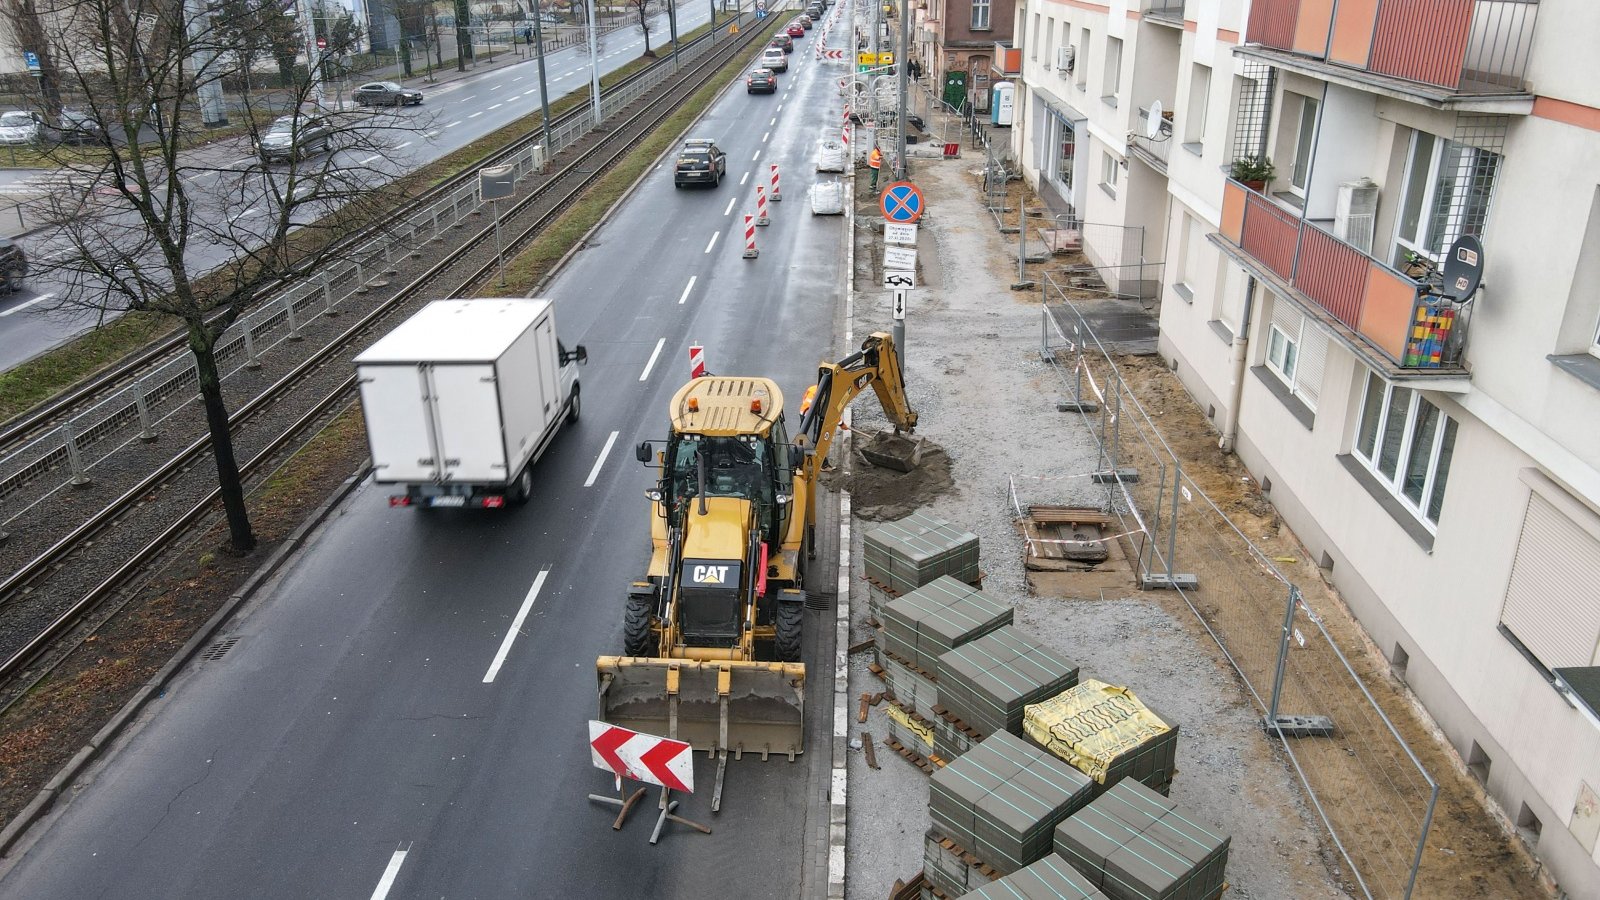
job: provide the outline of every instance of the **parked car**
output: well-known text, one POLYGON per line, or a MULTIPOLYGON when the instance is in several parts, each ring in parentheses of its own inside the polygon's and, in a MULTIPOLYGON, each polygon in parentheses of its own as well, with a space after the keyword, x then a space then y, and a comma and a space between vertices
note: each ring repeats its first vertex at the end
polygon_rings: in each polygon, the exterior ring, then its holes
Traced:
POLYGON ((100 122, 88 111, 64 107, 59 115, 58 122, 59 139, 64 143, 81 145, 88 144, 104 144, 107 140, 106 132, 100 122))
POLYGON ((392 81, 383 81, 365 84, 356 89, 352 95, 358 105, 383 106, 420 105, 423 101, 423 95, 420 91, 407 89, 392 81))
POLYGON ((38 143, 42 138, 43 121, 39 114, 33 111, 14 110, 0 113, 0 144, 9 145, 26 145, 38 143))
POLYGON ((779 72, 786 72, 788 67, 787 56, 781 47, 769 46, 763 50, 760 60, 760 65, 770 71, 779 72))
POLYGON ((756 68, 747 73, 747 93, 751 94, 758 93, 776 93, 777 81, 774 73, 768 68, 756 68))
POLYGON ((28 265, 25 253, 19 245, 9 238, 0 237, 0 287, 9 292, 14 292, 22 289, 28 270, 28 265))
POLYGON ((803 38, 805 34, 805 28, 797 20, 786 27, 785 35, 791 38, 803 38))
POLYGON ((690 139, 685 141, 678 155, 675 167, 674 186, 680 188, 688 184, 708 184, 716 188, 726 173, 726 154, 710 139, 690 139))
POLYGON ((773 36, 772 40, 769 42, 769 46, 782 48, 786 53, 793 51, 794 45, 793 39, 786 32, 779 32, 773 36))
POLYGON ((315 152, 324 152, 331 149, 333 129, 332 123, 326 117, 310 115, 288 115, 277 118, 268 131, 258 139, 258 151, 264 162, 293 161, 315 152))

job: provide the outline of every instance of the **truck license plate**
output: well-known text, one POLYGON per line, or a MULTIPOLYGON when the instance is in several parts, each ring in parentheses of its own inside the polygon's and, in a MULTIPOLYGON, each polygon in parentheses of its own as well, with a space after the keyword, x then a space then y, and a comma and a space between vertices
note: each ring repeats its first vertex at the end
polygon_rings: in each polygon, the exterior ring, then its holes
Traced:
POLYGON ((431 505, 437 507, 464 507, 466 498, 461 496, 436 496, 431 499, 431 505))

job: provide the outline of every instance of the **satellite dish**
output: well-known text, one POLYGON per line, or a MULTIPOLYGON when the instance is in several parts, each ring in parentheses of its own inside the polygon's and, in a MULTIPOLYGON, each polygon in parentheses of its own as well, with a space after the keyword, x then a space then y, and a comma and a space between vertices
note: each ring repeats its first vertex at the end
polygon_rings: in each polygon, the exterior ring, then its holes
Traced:
POLYGON ((1469 302, 1480 286, 1483 269, 1483 254, 1481 243, 1473 236, 1461 236, 1450 246, 1442 271, 1440 292, 1459 303, 1469 302))
POLYGON ((1158 140, 1160 136, 1160 131, 1163 120, 1163 114, 1164 110, 1161 101, 1157 100, 1150 105, 1145 126, 1145 136, 1152 140, 1158 140))

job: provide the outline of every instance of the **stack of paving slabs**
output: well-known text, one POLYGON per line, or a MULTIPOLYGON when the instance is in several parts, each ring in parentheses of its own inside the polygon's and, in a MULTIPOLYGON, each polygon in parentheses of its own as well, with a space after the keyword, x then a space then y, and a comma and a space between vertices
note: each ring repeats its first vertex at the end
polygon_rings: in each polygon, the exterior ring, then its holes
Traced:
POLYGON ((1215 900, 1225 888, 1225 874, 1230 838, 1200 823, 1176 804, 1135 781, 1125 779, 1060 825, 1055 832, 1055 850, 1108 897, 1117 900, 1215 900))
POLYGON ((935 708, 935 737, 942 757, 953 758, 987 735, 1004 731, 1021 736, 1025 707, 1057 695, 1078 684, 1079 667, 1013 627, 1005 626, 943 654, 939 659, 937 677, 939 706, 935 708))
POLYGON ((931 766, 941 765, 947 757, 939 756, 931 722, 891 701, 883 705, 888 721, 888 737, 910 753, 921 758, 922 762, 912 759, 927 771, 931 771, 931 766))
POLYGON ((1165 795, 1175 774, 1178 726, 1167 724, 1128 689, 1089 679, 1049 699, 1025 707, 1023 726, 1026 736, 1094 779, 1097 795, 1125 778, 1132 778, 1165 795))
POLYGON ((1107 900, 1107 895, 1097 888, 1059 855, 1052 854, 990 885, 975 890, 963 896, 960 900, 1107 900))
POLYGON ((1050 854, 1055 826, 1089 802, 1093 786, 1086 776, 1032 744, 1007 732, 998 732, 933 774, 930 786, 929 814, 938 837, 952 843, 951 851, 965 867, 963 878, 945 868, 927 873, 938 889, 954 897, 978 885, 973 881, 1013 873, 1050 854))
POLYGON ((975 534, 959 529, 940 519, 921 513, 913 513, 903 519, 882 525, 865 534, 863 556, 866 579, 872 588, 869 592, 869 604, 873 615, 882 621, 882 607, 894 598, 902 596, 943 576, 950 576, 970 584, 979 584, 979 539, 975 534))
POLYGON ((899 702, 930 720, 936 715, 932 709, 938 704, 936 682, 939 658, 946 653, 1012 623, 1013 608, 952 577, 943 576, 888 604, 882 611, 882 628, 878 637, 879 657, 892 691, 899 702))

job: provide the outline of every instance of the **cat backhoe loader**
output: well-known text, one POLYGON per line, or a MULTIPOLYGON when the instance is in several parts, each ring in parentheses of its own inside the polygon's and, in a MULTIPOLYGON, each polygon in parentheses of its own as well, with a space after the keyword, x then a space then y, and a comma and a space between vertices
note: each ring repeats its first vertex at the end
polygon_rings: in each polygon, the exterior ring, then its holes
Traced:
POLYGON ((817 384, 809 390, 792 440, 784 417, 782 393, 772 380, 760 377, 702 376, 679 388, 670 404, 671 433, 661 450, 645 442, 636 449, 640 462, 660 466, 660 481, 649 492, 653 552, 646 579, 634 583, 628 594, 623 656, 601 656, 597 662, 601 720, 624 727, 683 740, 725 760, 727 753, 795 756, 803 751, 805 669, 801 647, 806 558, 814 554, 813 540, 819 475, 846 407, 870 385, 898 433, 913 431, 918 417, 907 403, 898 355, 889 334, 875 333, 850 357, 820 366, 817 384))

